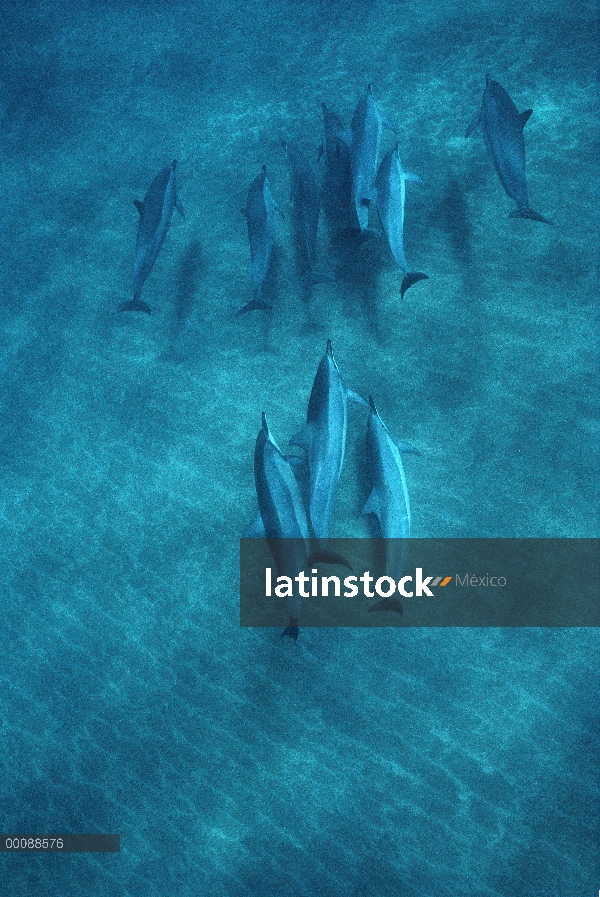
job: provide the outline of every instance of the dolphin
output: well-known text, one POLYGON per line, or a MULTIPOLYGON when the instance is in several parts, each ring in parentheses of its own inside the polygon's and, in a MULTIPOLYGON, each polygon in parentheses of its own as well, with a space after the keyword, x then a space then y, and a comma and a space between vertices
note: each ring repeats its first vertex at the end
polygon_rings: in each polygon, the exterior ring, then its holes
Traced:
POLYGON ((419 272, 410 272, 404 253, 403 242, 404 213, 405 203, 405 184, 406 180, 421 182, 420 178, 403 170, 398 153, 398 143, 395 148, 386 153, 380 165, 375 184, 375 201, 380 220, 394 258, 403 272, 404 276, 401 287, 401 299, 409 287, 420 280, 429 278, 426 274, 419 272))
POLYGON ((369 84, 365 93, 359 102, 354 113, 351 125, 351 137, 346 138, 349 145, 352 177, 352 196, 357 219, 361 232, 368 230, 369 204, 375 199, 374 186, 381 141, 382 127, 384 125, 394 131, 390 123, 380 115, 373 97, 371 84, 369 84))
POLYGON ((148 304, 140 300, 141 291, 155 263, 169 228, 174 208, 184 217, 183 209, 177 197, 175 174, 176 160, 170 165, 162 169, 153 180, 142 202, 134 199, 134 203, 140 214, 137 233, 133 281, 133 299, 120 305, 120 311, 133 310, 150 314, 151 310, 148 304))
MULTIPOLYGON (((283 454, 272 436, 263 411, 261 428, 256 440, 254 456, 254 474, 259 510, 256 520, 244 531, 243 538, 266 538, 279 574, 293 579, 302 571, 306 571, 319 561, 349 565, 341 556, 322 550, 309 554, 309 532, 308 521, 299 486, 289 461, 283 454)), ((286 597, 286 610, 290 618, 290 624, 282 634, 297 640, 302 601, 297 585, 294 584, 293 594, 286 597)))
POLYGON ((252 299, 236 314, 240 315, 251 310, 260 309, 269 310, 273 307, 261 298, 261 292, 269 267, 274 240, 274 209, 281 211, 274 201, 271 192, 266 172, 266 166, 263 165, 261 172, 254 180, 249 188, 246 207, 240 210, 247 220, 248 234, 250 246, 254 295, 252 299))
POLYGON ((290 172, 291 198, 293 206, 293 225, 296 238, 302 250, 308 271, 304 281, 306 287, 329 279, 322 275, 317 274, 315 267, 317 236, 321 202, 318 182, 313 166, 300 150, 294 145, 282 140, 290 172))
POLYGON ((502 185, 507 195, 516 202, 517 208, 509 213, 510 218, 528 218, 548 224, 553 223, 529 207, 525 167, 525 153, 523 133, 524 127, 532 113, 532 109, 528 109, 519 114, 514 103, 502 86, 487 74, 481 107, 467 129, 465 137, 469 137, 476 127, 481 125, 485 142, 502 185))
POLYGON ((363 510, 363 514, 374 513, 378 518, 383 539, 393 541, 385 543, 386 572, 396 579, 400 578, 406 559, 411 520, 409 499, 406 480, 401 457, 402 452, 420 454, 417 450, 408 444, 394 441, 379 415, 372 396, 369 396, 370 412, 367 428, 366 441, 367 462, 371 481, 371 492, 363 510))
POLYGON ((352 198, 352 174, 349 145, 344 140, 345 129, 338 115, 332 111, 323 102, 323 139, 318 152, 318 159, 325 156, 325 170, 323 196, 324 211, 331 228, 337 232, 349 230, 353 219, 352 198))
POLYGON ((368 407, 364 399, 344 387, 334 358, 331 340, 327 340, 326 352, 320 361, 314 381, 309 401, 306 426, 290 440, 290 444, 304 449, 307 453, 309 473, 309 513, 313 530, 317 539, 326 539, 344 458, 347 428, 347 403, 348 399, 368 407))
POLYGON ((319 161, 324 154, 327 167, 331 169, 335 169, 339 163, 340 153, 340 143, 347 149, 344 139, 345 129, 341 120, 337 114, 328 108, 324 101, 322 104, 323 118, 323 139, 318 150, 317 161, 319 161))

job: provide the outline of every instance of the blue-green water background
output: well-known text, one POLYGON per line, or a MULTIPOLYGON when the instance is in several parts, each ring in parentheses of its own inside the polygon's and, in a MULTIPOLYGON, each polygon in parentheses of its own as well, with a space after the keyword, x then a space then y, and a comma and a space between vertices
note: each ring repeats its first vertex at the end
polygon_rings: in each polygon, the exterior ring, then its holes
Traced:
MULTIPOLYGON (((281 445, 301 427, 317 363, 330 336, 345 384, 364 394, 372 393, 391 432, 422 450, 406 461, 415 536, 598 536, 597 276, 598 210, 596 4, 589 2, 284 2, 52 2, 2 3, 0 290, 0 829, 5 832, 121 832, 120 855, 0 856, 0 879, 6 895, 116 896, 269 895, 343 897, 582 897, 598 890, 598 635, 596 630, 303 630, 296 646, 283 643, 276 631, 239 629, 238 537, 255 512, 252 453, 263 409, 281 445), (399 303, 400 276, 384 246, 367 244, 354 256, 333 251, 322 223, 318 266, 336 273, 339 282, 316 287, 309 310, 301 301, 290 230, 288 174, 279 139, 284 136, 312 155, 320 139, 322 100, 347 121, 369 81, 381 111, 397 126, 401 159, 424 183, 408 185, 406 247, 411 266, 430 274, 399 303), (525 129, 531 205, 557 226, 514 220, 479 133, 463 138, 480 101, 487 70, 533 115, 525 129), (130 295, 137 214, 131 202, 174 157, 186 220, 176 217, 144 293, 153 315, 118 315, 117 306, 130 295), (232 315, 252 295, 246 227, 240 212, 250 182, 264 164, 286 220, 276 222, 272 318, 232 315)), ((351 408, 346 462, 331 529, 333 535, 365 535, 364 413, 351 408)))

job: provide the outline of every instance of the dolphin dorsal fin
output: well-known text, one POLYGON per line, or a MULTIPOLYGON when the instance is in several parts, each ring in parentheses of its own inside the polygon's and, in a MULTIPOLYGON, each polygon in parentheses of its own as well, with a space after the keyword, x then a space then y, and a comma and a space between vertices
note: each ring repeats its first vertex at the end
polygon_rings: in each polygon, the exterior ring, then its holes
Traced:
POLYGON ((406 453, 415 454, 421 456, 422 454, 420 451, 411 445, 399 440, 395 442, 396 446, 401 453, 406 453))

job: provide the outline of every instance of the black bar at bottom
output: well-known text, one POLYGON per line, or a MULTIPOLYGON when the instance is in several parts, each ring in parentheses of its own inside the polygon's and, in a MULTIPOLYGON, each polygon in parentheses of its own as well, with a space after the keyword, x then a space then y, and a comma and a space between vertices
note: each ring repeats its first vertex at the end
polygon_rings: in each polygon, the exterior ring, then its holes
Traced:
POLYGON ((120 834, 0 834, 0 852, 15 853, 59 853, 82 852, 120 852, 120 834))

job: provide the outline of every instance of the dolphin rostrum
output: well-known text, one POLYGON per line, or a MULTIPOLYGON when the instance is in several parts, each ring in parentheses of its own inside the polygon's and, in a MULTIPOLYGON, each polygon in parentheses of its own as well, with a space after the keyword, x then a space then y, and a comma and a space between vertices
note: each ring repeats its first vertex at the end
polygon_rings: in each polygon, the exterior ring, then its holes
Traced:
POLYGON ((401 299, 409 287, 420 280, 429 278, 426 274, 419 272, 410 272, 404 253, 403 242, 404 213, 405 205, 405 184, 407 180, 421 182, 419 177, 403 170, 400 161, 398 151, 398 143, 395 148, 387 153, 381 162, 375 183, 375 193, 377 210, 392 253, 404 276, 401 287, 401 299))
POLYGON ((379 415, 372 396, 368 396, 371 412, 368 421, 366 439, 367 465, 369 469, 371 482, 371 492, 363 510, 363 514, 374 513, 378 518, 383 538, 391 541, 386 543, 385 551, 386 559, 386 572, 397 580, 401 575, 407 555, 411 521, 409 500, 406 479, 401 458, 401 452, 421 454, 409 444, 394 441, 379 415))
POLYGON ((274 209, 280 211, 273 199, 266 173, 266 166, 263 165, 261 173, 256 177, 249 188, 246 207, 240 210, 247 220, 248 234, 250 246, 254 295, 252 300, 245 305, 237 314, 239 315, 252 310, 259 309, 269 310, 273 307, 261 298, 261 291, 268 272, 274 240, 274 209))
POLYGON ((141 291, 156 261, 170 225, 173 212, 175 207, 183 217, 183 209, 177 197, 175 174, 177 162, 173 161, 171 165, 162 169, 153 180, 142 202, 134 199, 134 203, 140 214, 137 233, 133 281, 133 299, 121 305, 119 311, 134 310, 150 314, 151 310, 148 304, 140 300, 141 291))
POLYGON ((361 232, 367 231, 369 216, 369 204, 375 199, 374 186, 381 141, 382 125, 395 130, 379 113, 373 97, 371 84, 369 84, 365 93, 359 102, 354 113, 351 125, 351 137, 349 141, 352 181, 352 194, 356 215, 361 232))
MULTIPOLYGON (((309 554, 309 533, 308 522, 299 486, 288 459, 284 456, 271 434, 263 411, 261 429, 256 440, 254 458, 254 472, 259 511, 256 519, 243 534, 244 538, 266 538, 280 576, 287 576, 293 580, 301 571, 306 571, 319 561, 349 565, 341 556, 322 550, 309 554)), ((290 624, 282 634, 297 640, 302 601, 298 586, 294 583, 293 594, 286 597, 286 610, 290 618, 290 624)))
POLYGON ((290 440, 290 444, 305 449, 307 453, 309 473, 309 513, 313 530, 317 539, 326 539, 344 458, 347 428, 347 399, 366 406, 364 399, 344 387, 333 353, 331 340, 328 340, 325 354, 320 361, 314 381, 309 401, 306 426, 290 440))
POLYGON ((525 167, 525 153, 523 133, 524 127, 532 113, 531 108, 519 114, 516 106, 504 88, 487 74, 481 107, 466 131, 465 137, 470 136, 477 126, 481 124, 485 142, 503 187, 507 195, 516 202, 517 208, 509 213, 510 218, 528 218, 548 224, 553 223, 529 207, 525 167))

